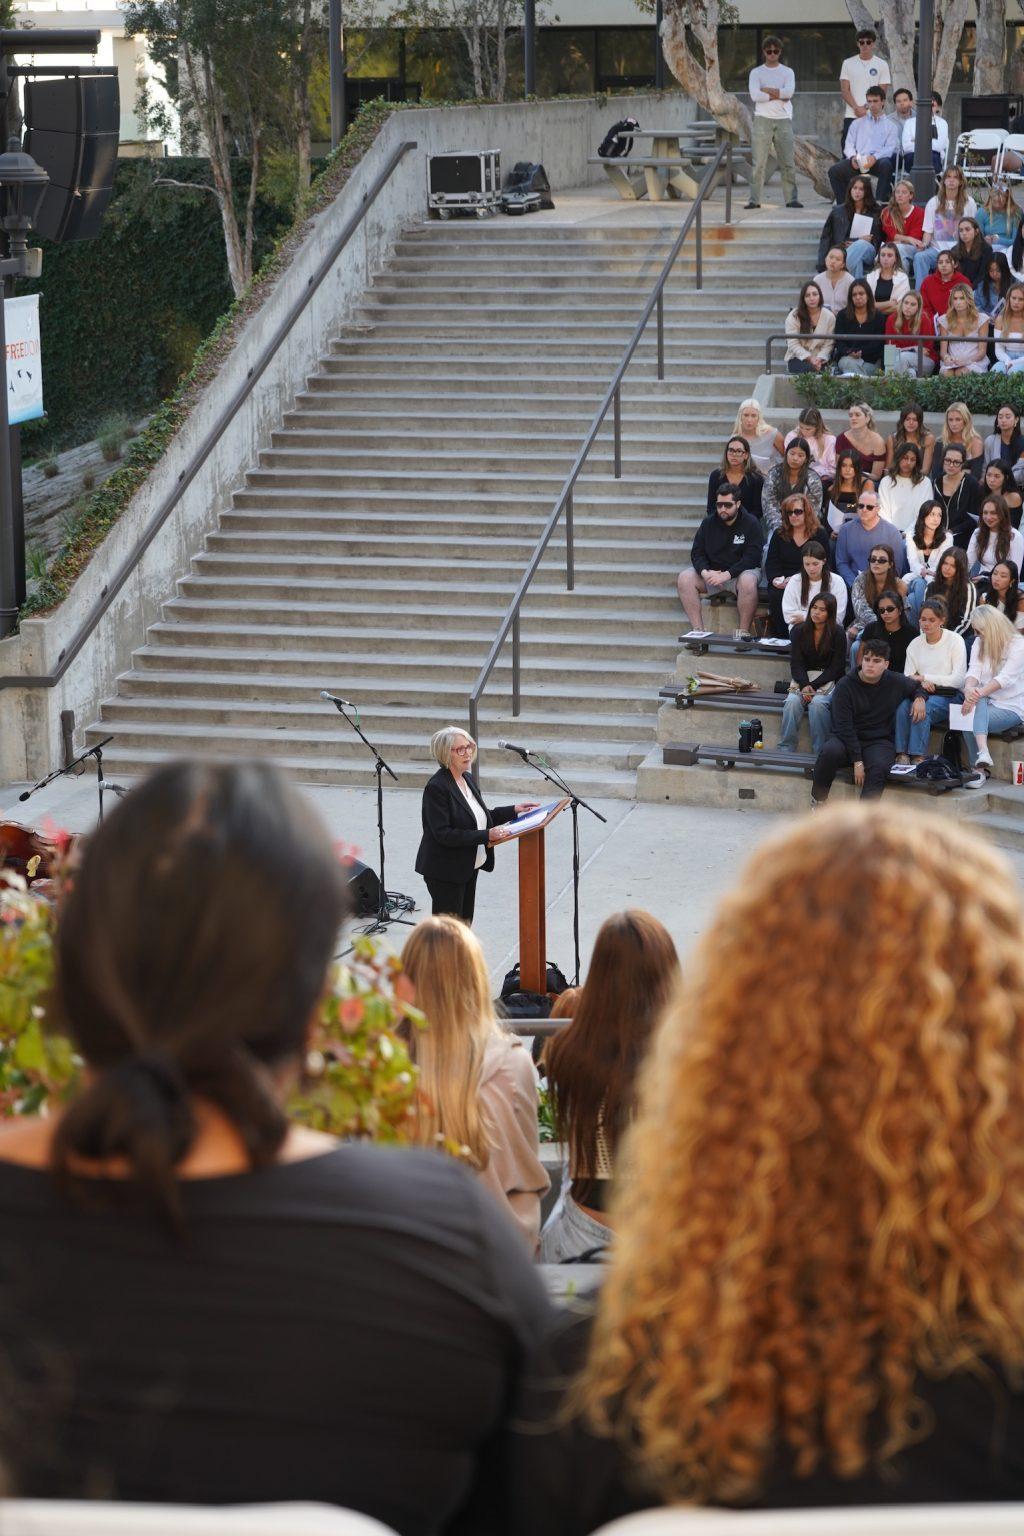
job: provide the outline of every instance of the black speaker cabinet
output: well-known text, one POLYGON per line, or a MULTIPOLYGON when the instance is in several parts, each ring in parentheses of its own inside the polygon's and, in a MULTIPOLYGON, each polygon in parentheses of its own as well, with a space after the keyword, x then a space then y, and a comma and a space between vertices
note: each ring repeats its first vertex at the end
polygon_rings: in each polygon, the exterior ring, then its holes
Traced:
POLYGON ((120 106, 117 73, 99 76, 78 76, 60 80, 30 81, 25 87, 25 149, 48 173, 51 179, 34 226, 40 235, 56 243, 96 237, 111 194, 119 142, 120 106))
POLYGON ((358 917, 376 916, 381 907, 381 886, 377 874, 365 864, 354 858, 349 861, 349 893, 352 915, 358 917))

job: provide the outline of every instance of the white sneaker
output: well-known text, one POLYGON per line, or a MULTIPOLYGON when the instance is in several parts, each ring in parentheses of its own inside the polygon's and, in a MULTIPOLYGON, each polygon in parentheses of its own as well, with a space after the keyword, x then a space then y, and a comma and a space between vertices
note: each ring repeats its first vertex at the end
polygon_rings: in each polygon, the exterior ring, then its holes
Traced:
POLYGON ((734 632, 734 641, 746 643, 752 641, 753 637, 747 630, 737 628, 734 632))
POLYGON ((983 773, 975 773, 965 777, 962 781, 962 788, 973 790, 985 788, 988 782, 987 775, 983 773))
POLYGON ((979 750, 976 759, 976 766, 990 769, 994 766, 992 757, 987 750, 979 750))

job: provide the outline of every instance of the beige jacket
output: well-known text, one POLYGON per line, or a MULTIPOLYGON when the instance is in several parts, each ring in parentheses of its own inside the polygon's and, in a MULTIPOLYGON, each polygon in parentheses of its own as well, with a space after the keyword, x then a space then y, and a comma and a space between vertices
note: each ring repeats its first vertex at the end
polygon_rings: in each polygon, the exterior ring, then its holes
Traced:
POLYGON ((551 1185, 539 1156, 537 1075, 529 1052, 518 1037, 496 1032, 487 1044, 481 1078, 481 1108, 493 1149, 487 1167, 478 1177, 497 1199, 507 1204, 532 1253, 536 1248, 539 1236, 542 1198, 551 1185))

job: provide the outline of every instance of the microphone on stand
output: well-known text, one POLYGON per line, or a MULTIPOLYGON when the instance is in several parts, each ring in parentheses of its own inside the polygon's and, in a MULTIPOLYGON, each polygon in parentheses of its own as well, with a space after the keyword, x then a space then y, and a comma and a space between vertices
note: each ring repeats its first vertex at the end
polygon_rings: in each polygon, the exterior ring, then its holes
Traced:
POLYGON ((531 749, 525 747, 506 740, 499 739, 497 744, 499 748, 514 752, 525 760, 534 755, 531 749))
POLYGON ((23 792, 19 796, 19 801, 23 802, 28 800, 31 796, 32 791, 28 790, 23 792))
POLYGON ((323 699, 342 706, 355 709, 356 707, 351 701, 333 694, 322 689, 318 695, 323 699))

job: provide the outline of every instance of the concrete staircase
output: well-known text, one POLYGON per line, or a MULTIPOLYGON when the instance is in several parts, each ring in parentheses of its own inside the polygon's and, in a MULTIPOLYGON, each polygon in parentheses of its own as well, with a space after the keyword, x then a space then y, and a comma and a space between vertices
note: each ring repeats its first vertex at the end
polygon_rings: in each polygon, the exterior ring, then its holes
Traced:
MULTIPOLYGON (((317 692, 328 687, 358 704, 362 725, 409 786, 431 773, 426 744, 438 725, 465 721, 468 692, 679 225, 623 205, 599 223, 561 222, 556 212, 517 222, 428 224, 408 230, 356 319, 332 344, 164 609, 88 736, 114 735, 106 754, 111 776, 132 775, 176 754, 270 755, 305 782, 364 785, 371 780, 366 750, 317 692)), ((585 793, 632 797, 638 768, 655 741, 658 685, 674 673, 681 613, 673 588, 738 402, 752 387, 765 334, 779 328, 800 277, 813 269, 816 214, 716 227, 711 209, 705 216, 704 291, 695 292, 692 248, 678 263, 666 299, 666 380, 657 381, 653 326, 633 363, 623 395, 623 478, 613 479, 611 425, 603 432, 576 493, 576 590, 564 591, 565 537, 557 535, 523 609, 523 713, 510 717, 511 655, 507 646, 482 703, 482 747, 508 734, 548 753, 585 793)), ((537 784, 494 751, 489 758, 508 787, 537 784)))

